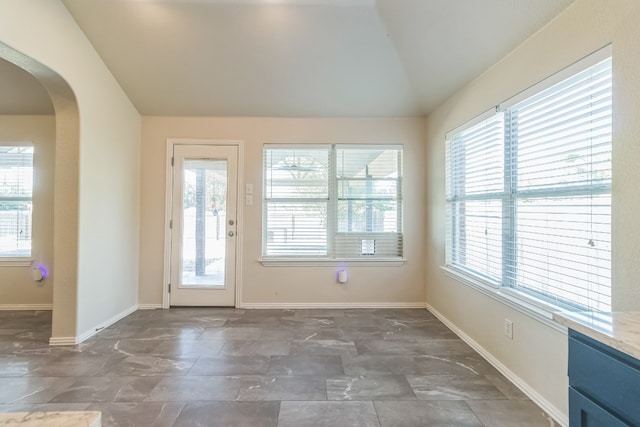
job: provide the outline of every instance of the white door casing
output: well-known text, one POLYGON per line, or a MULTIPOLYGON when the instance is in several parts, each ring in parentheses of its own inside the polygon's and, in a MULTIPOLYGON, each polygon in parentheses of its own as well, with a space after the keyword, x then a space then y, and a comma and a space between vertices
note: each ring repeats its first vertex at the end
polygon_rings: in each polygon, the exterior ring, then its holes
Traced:
POLYGON ((171 177, 167 181, 167 208, 169 229, 166 236, 170 244, 165 249, 165 277, 168 281, 163 306, 236 306, 238 206, 238 169, 239 149, 237 145, 222 145, 213 143, 174 143, 170 141, 169 152, 172 158, 171 177))

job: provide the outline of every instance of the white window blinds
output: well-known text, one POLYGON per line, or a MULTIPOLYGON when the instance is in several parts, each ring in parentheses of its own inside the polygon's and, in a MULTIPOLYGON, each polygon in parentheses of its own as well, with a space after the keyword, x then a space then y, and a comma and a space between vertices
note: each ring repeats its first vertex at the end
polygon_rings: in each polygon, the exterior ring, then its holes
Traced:
POLYGON ((488 281, 499 283, 502 272, 502 203, 504 195, 504 132, 502 114, 494 114, 458 133, 449 141, 447 165, 448 169, 447 202, 448 214, 449 262, 482 276, 488 281))
POLYGON ((30 257, 31 253, 32 201, 33 173, 33 147, 23 146, 0 146, 0 258, 30 257))
POLYGON ((611 131, 612 120, 611 59, 607 58, 533 94, 476 124, 452 133, 449 137, 447 155, 448 265, 498 285, 510 287, 535 298, 557 305, 610 311, 611 290, 611 131))
POLYGON ((338 146, 336 150, 337 159, 336 166, 337 203, 336 209, 337 217, 337 233, 335 237, 335 256, 339 258, 360 256, 395 257, 402 257, 402 196, 402 149, 397 146, 356 147, 338 146))
POLYGON ((264 254, 274 256, 328 256, 327 239, 327 219, 329 195, 329 159, 330 151, 328 146, 303 148, 273 146, 264 149, 264 205, 263 209, 264 225, 264 254))
POLYGON ((346 145, 308 146, 274 145, 265 145, 264 155, 263 257, 300 257, 344 259, 365 258, 397 258, 402 256, 402 146, 356 146, 346 145))

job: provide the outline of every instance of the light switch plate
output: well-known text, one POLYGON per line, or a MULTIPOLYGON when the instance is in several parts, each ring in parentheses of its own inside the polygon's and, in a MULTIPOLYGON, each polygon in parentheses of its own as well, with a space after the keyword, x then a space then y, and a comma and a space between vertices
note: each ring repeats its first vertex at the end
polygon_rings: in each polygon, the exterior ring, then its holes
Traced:
POLYGON ((246 196, 245 194, 245 204, 248 205, 252 205, 253 203, 253 196, 251 194, 247 194, 246 196))
POLYGON ((245 189, 245 194, 250 195, 254 194, 253 193, 253 185, 251 184, 246 184, 245 189))

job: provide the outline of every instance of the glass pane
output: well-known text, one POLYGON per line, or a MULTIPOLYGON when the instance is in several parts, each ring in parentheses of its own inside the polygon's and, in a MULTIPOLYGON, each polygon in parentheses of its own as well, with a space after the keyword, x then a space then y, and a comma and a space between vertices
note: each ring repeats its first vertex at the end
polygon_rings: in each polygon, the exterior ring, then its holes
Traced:
POLYGON ((611 195, 564 198, 534 199, 519 200, 517 208, 517 241, 516 280, 517 286, 546 296, 556 301, 603 311, 609 311, 611 294, 610 286, 611 276, 611 195))
POLYGON ((265 198, 270 199, 301 199, 328 198, 328 179, 329 149, 265 149, 265 198))
POLYGON ((348 200, 348 201, 338 201, 338 232, 398 232, 397 201, 382 201, 348 200))
POLYGON ((397 179, 379 179, 369 178, 371 179, 353 180, 338 180, 338 199, 379 199, 396 200, 398 197, 397 193, 398 185, 397 179))
POLYGON ((382 147, 378 148, 337 148, 337 174, 338 178, 398 178, 401 174, 401 160, 402 152, 401 148, 395 148, 382 147))
POLYGON ((183 190, 183 220, 181 266, 181 286, 224 287, 225 281, 226 216, 227 166, 227 160, 186 159, 184 165, 183 190))
POLYGON ((25 146, 2 146, 0 150, 0 257, 27 257, 31 255, 32 202, 31 202, 33 182, 33 147, 25 146))
POLYGON ((266 212, 267 220, 267 232, 266 255, 273 256, 296 256, 327 255, 327 202, 268 203, 266 212))
POLYGON ((2 201, 0 204, 0 257, 27 257, 31 255, 32 202, 16 201, 2 201))
POLYGON ((0 198, 32 198, 33 176, 33 147, 27 146, 2 146, 0 149, 0 198))
POLYGON ((497 282, 501 280, 502 272, 502 200, 480 200, 478 201, 468 201, 460 204, 457 208, 458 214, 456 219, 457 223, 455 227, 452 254, 454 263, 481 275, 488 279, 497 282))

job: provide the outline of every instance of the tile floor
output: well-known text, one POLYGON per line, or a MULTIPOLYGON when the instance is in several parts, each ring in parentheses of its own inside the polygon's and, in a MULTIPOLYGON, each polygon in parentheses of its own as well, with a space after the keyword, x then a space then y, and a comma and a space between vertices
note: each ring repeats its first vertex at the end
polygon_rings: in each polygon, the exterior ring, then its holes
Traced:
POLYGON ((304 427, 407 426, 466 426, 505 427, 554 425, 545 414, 476 353, 424 309, 266 310, 178 308, 169 310, 138 311, 77 346, 49 347, 50 312, 0 312, 0 412, 55 410, 98 410, 103 412, 103 426, 252 426, 304 427))

